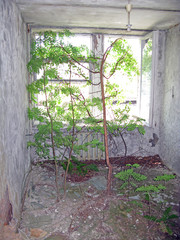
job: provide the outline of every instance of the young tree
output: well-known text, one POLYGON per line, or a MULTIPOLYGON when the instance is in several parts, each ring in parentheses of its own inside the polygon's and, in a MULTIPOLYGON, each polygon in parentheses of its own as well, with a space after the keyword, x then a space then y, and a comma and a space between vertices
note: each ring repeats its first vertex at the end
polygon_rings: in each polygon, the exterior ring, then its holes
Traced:
POLYGON ((106 99, 104 87, 104 78, 106 81, 106 85, 107 89, 109 89, 111 94, 109 98, 115 97, 118 95, 118 91, 115 85, 110 84, 109 81, 110 79, 114 74, 117 70, 122 70, 126 72, 130 77, 134 72, 138 73, 137 63, 135 59, 134 60, 133 55, 125 40, 118 38, 108 47, 103 55, 101 62, 100 72, 101 90, 102 97, 103 111, 103 117, 104 135, 105 143, 106 161, 109 169, 108 176, 107 189, 108 195, 111 191, 112 167, 112 166, 109 159, 108 142, 107 122, 106 117, 106 99), (112 56, 114 60, 113 64, 109 63, 108 62, 108 57, 112 56))
POLYGON ((137 72, 137 65, 128 46, 124 40, 120 39, 115 40, 105 52, 102 59, 98 59, 83 46, 76 47, 66 43, 65 38, 71 36, 70 32, 66 31, 62 33, 46 32, 42 34, 38 34, 32 46, 31 57, 28 68, 31 73, 41 74, 41 77, 28 85, 28 89, 31 94, 31 99, 36 105, 28 111, 30 119, 34 119, 39 121, 37 127, 38 131, 34 137, 34 141, 29 143, 29 146, 34 146, 38 155, 42 158, 49 159, 53 159, 55 164, 55 177, 57 196, 57 201, 59 201, 58 171, 58 161, 67 160, 64 184, 64 190, 66 190, 66 179, 73 154, 79 154, 80 150, 87 150, 87 146, 90 145, 93 147, 97 146, 103 150, 103 145, 97 138, 89 142, 85 141, 82 145, 77 144, 78 140, 77 136, 80 131, 86 128, 92 131, 99 131, 104 134, 106 157, 106 161, 109 169, 107 185, 107 192, 110 193, 111 187, 111 183, 112 167, 109 160, 107 131, 106 108, 107 103, 118 97, 119 91, 116 85, 110 83, 110 79, 117 70, 124 70, 129 76, 133 72, 137 72), (86 85, 93 84, 91 80, 86 74, 84 70, 91 71, 92 74, 100 74, 101 93, 102 97, 98 97, 88 98, 84 96, 80 88, 71 83, 72 75, 75 74, 86 80, 86 85), (97 106, 99 110, 103 111, 103 119, 99 119, 93 115, 92 107, 97 106), (36 94, 42 94, 42 99, 41 107, 37 106, 36 94), (95 65, 95 71, 90 70, 84 63, 91 63, 95 65), (66 65, 66 76, 69 76, 68 81, 64 81, 64 69, 66 65), (108 62, 110 55, 114 58, 113 64, 108 62), (53 84, 52 80, 56 81, 53 84))
MULTIPOLYGON (((67 165, 65 173, 64 190, 66 190, 66 179, 72 154, 79 154, 79 150, 87 150, 87 146, 90 145, 94 146, 94 142, 92 141, 79 145, 76 143, 78 142, 77 135, 87 124, 93 128, 97 122, 96 118, 93 116, 91 108, 95 104, 100 106, 101 102, 96 99, 86 99, 83 95, 80 88, 71 83, 72 75, 73 73, 86 80, 87 85, 91 84, 90 80, 85 74, 83 70, 84 66, 83 63, 96 61, 84 46, 79 47, 75 47, 70 44, 64 44, 64 37, 70 36, 70 32, 66 31, 57 35, 58 34, 51 32, 47 32, 38 35, 32 47, 31 58, 30 62, 28 64, 28 68, 31 73, 41 74, 40 78, 28 85, 28 90, 31 94, 31 101, 35 103, 35 106, 28 110, 29 118, 40 122, 37 126, 38 132, 35 134, 33 142, 29 142, 29 146, 33 146, 36 148, 36 152, 41 158, 48 159, 53 159, 55 164, 55 177, 57 196, 57 201, 59 201, 58 170, 58 161, 61 160, 67 159, 67 165), (36 93, 42 96, 41 106, 37 106, 36 93), (63 81, 63 76, 65 73, 69 77, 68 81, 63 81), (58 71, 60 65, 64 66, 58 71), (52 81, 53 79, 57 81, 54 84, 52 81), (64 68, 67 67, 67 68, 64 74, 64 68)), ((97 138, 96 142, 100 148, 102 148, 102 144, 97 138)))

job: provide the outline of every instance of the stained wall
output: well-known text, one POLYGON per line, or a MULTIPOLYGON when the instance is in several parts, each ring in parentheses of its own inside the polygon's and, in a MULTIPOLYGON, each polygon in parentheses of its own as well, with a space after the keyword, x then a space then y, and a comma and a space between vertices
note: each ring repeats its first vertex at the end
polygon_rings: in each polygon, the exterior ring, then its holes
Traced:
POLYGON ((29 161, 26 144, 28 130, 27 111, 28 100, 26 88, 27 80, 27 72, 26 68, 27 58, 27 33, 26 26, 16 5, 11 0, 0 0, 0 21, 1 25, 0 36, 0 213, 1 221, 6 218, 8 214, 11 215, 11 209, 13 216, 17 217, 18 215, 21 198, 21 193, 23 189, 24 177, 29 165, 29 161))
POLYGON ((161 112, 160 140, 160 148, 159 153, 161 157, 168 167, 170 168, 180 176, 180 24, 170 29, 166 32, 165 47, 165 64, 164 77, 163 96, 161 112))

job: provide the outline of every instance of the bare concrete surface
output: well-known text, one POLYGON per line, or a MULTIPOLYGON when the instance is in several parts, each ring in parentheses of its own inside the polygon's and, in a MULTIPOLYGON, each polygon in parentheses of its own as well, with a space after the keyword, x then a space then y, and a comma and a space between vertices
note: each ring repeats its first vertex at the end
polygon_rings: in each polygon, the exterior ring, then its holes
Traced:
MULTIPOLYGON (((15 239, 29 239, 33 240, 37 239, 44 240, 80 240, 82 239, 93 240, 97 239, 102 240, 118 240, 133 239, 137 240, 150 239, 179 239, 180 235, 178 231, 178 220, 176 220, 176 225, 173 229, 173 236, 168 235, 165 230, 163 231, 163 222, 161 225, 151 222, 143 217, 150 207, 143 201, 143 196, 137 192, 131 191, 128 197, 127 190, 119 190, 122 183, 118 179, 113 177, 113 185, 112 194, 107 197, 106 190, 106 179, 107 169, 104 165, 99 167, 99 172, 86 181, 76 182, 68 181, 66 198, 63 197, 63 170, 59 169, 59 182, 61 197, 60 202, 56 203, 56 195, 54 179, 55 179, 53 169, 38 166, 34 166, 32 171, 30 184, 25 203, 19 234, 15 239)), ((172 212, 178 215, 179 207, 179 178, 177 177, 164 184, 167 189, 154 196, 153 195, 152 213, 161 215, 161 202, 163 201, 163 207, 172 206, 172 212)), ((155 184, 153 178, 158 175, 168 174, 172 173, 167 168, 160 166, 153 168, 141 167, 138 171, 149 177, 145 184, 155 184)), ((113 175, 124 169, 123 167, 118 167, 114 166, 114 170, 113 175)))

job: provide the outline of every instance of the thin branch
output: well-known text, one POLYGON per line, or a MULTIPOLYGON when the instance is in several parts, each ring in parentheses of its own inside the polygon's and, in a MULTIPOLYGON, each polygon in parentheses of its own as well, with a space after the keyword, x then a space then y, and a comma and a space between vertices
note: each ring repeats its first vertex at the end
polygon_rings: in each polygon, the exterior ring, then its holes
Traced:
POLYGON ((73 96, 81 102, 85 108, 87 112, 89 117, 92 117, 92 115, 88 109, 86 105, 85 99, 82 93, 80 93, 80 97, 81 95, 83 99, 83 102, 78 96, 74 95, 73 96))
POLYGON ((123 57, 119 58, 119 59, 116 63, 115 68, 114 68, 112 73, 107 77, 106 78, 106 79, 110 79, 114 74, 116 71, 118 64, 121 64, 119 63, 123 62, 124 59, 127 54, 127 52, 124 56, 123 54, 123 57))
POLYGON ((16 226, 15 232, 18 233, 20 229, 19 230, 22 218, 22 215, 24 206, 27 193, 29 185, 31 170, 32 172, 32 165, 30 165, 30 169, 26 177, 24 185, 25 188, 23 193, 21 201, 21 205, 18 219, 16 226))
POLYGON ((98 71, 99 72, 93 71, 90 69, 86 67, 74 58, 73 58, 67 50, 61 45, 61 48, 67 53, 68 57, 69 57, 75 62, 82 67, 94 74, 98 74, 100 72, 98 71))
MULTIPOLYGON (((72 111, 73 127, 72 134, 73 138, 72 139, 72 144, 71 149, 70 151, 68 160, 66 169, 64 179, 64 199, 66 196, 66 189, 67 177, 70 163, 73 149, 74 144, 75 128, 75 121, 74 110, 74 106, 73 99, 71 91, 70 90, 71 103, 72 107, 72 111)), ((69 77, 71 80, 71 73, 72 75, 71 68, 71 64, 70 66, 70 77, 69 77)), ((68 84, 71 85, 71 83, 68 84)))
POLYGON ((122 38, 117 38, 106 50, 103 56, 103 58, 104 64, 111 50, 116 42, 122 38))
POLYGON ((125 141, 124 137, 121 131, 120 130, 120 135, 124 144, 125 148, 125 156, 124 154, 125 158, 127 154, 127 145, 125 141))
POLYGON ((56 199, 58 203, 60 200, 59 190, 58 183, 58 165, 56 160, 55 145, 54 141, 53 126, 53 120, 49 110, 48 104, 48 100, 46 88, 45 81, 45 68, 44 71, 44 85, 45 101, 47 113, 49 117, 51 125, 51 139, 52 145, 53 157, 55 165, 55 179, 56 187, 57 195, 57 199, 56 199))

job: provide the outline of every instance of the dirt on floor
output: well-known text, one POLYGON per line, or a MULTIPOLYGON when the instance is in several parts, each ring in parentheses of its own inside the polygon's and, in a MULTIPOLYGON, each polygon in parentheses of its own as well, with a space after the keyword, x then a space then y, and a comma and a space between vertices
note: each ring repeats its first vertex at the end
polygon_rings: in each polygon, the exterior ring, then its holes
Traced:
POLYGON ((64 171, 62 167, 59 167, 59 180, 60 194, 61 198, 59 202, 56 201, 56 192, 55 183, 54 164, 50 161, 43 162, 33 165, 22 215, 22 219, 18 235, 13 235, 16 222, 14 218, 10 225, 3 232, 2 239, 19 239, 23 240, 27 239, 54 240, 129 240, 141 240, 180 239, 179 217, 179 198, 180 194, 179 189, 179 178, 164 166, 158 155, 147 157, 124 157, 110 159, 113 166, 112 189, 111 194, 107 195, 106 189, 107 185, 107 177, 108 169, 104 160, 98 161, 86 161, 86 165, 94 164, 98 167, 99 171, 95 172, 91 170, 86 171, 86 175, 73 170, 68 176, 66 190, 66 198, 64 195, 64 171), (176 177, 168 181, 167 180, 155 181, 154 178, 166 174, 176 177), (130 176, 127 181, 123 181, 114 176, 119 172, 123 172, 130 176), (135 174, 135 178, 133 178, 132 172, 147 176, 147 180, 137 181, 139 175, 135 174), (137 191, 137 188, 151 186, 149 190, 137 191), (126 166, 126 164, 139 164, 139 167, 126 166), (13 238, 8 238, 7 231, 11 231, 13 238), (167 189, 163 189, 157 186, 162 186, 167 189))

